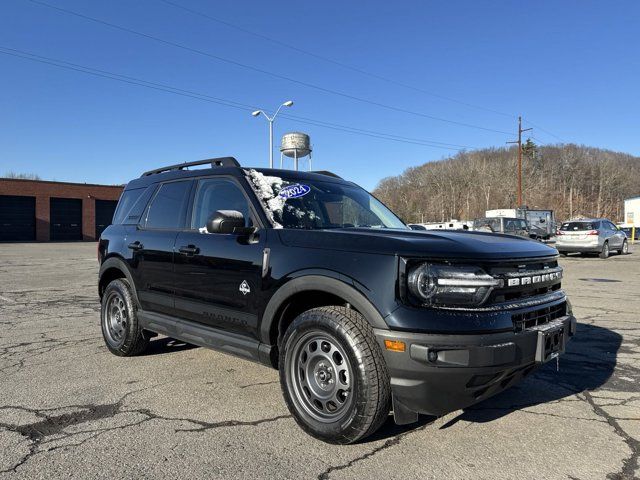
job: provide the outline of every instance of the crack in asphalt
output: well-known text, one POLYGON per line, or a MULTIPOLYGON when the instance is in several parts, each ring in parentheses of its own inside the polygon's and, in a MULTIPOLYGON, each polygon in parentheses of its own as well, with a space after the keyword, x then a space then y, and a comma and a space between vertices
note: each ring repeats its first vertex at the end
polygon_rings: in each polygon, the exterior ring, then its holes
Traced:
POLYGON ((326 480, 330 478, 330 474, 334 472, 350 468, 357 463, 363 461, 376 455, 381 452, 397 445, 407 436, 413 433, 416 433, 425 429, 432 424, 430 422, 415 429, 404 432, 387 439, 383 444, 359 456, 354 458, 347 463, 329 467, 317 476, 317 480, 326 480))
POLYGON ((21 406, 8 405, 0 406, 0 411, 7 410, 18 410, 35 415, 40 420, 27 424, 14 424, 0 422, 0 428, 19 434, 30 442, 28 452, 9 468, 0 471, 0 473, 15 472, 35 455, 51 452, 60 449, 73 448, 81 446, 102 434, 113 431, 138 426, 144 423, 155 420, 174 422, 184 422, 193 424, 198 427, 191 429, 175 429, 175 432, 199 432, 213 429, 246 426, 254 426, 277 421, 291 417, 291 415, 283 415, 250 421, 228 420, 217 422, 208 422, 190 418, 168 417, 154 413, 145 408, 131 409, 122 409, 124 402, 128 396, 162 385, 158 384, 129 392, 122 396, 117 402, 106 404, 92 404, 72 405, 43 409, 34 409, 21 406), (144 417, 132 423, 95 429, 66 432, 67 428, 80 425, 98 420, 112 418, 120 414, 137 414, 144 417), (78 442, 60 445, 44 449, 40 448, 50 441, 58 441, 86 434, 92 434, 78 442), (77 411, 51 415, 50 412, 74 409, 77 411), (46 440, 51 437, 56 437, 52 440, 46 440))
POLYGON ((622 438, 631 450, 631 455, 626 459, 624 459, 621 471, 608 474, 607 478, 613 480, 632 479, 636 478, 635 473, 638 468, 638 460, 640 456, 640 441, 630 436, 618 423, 618 419, 609 414, 594 401, 594 397, 587 390, 582 393, 585 403, 588 403, 596 414, 604 418, 607 422, 614 430, 616 434, 622 438))
POLYGON ((267 382, 262 382, 254 383, 243 385, 238 386, 238 388, 243 389, 258 386, 269 385, 278 384, 281 382, 277 381, 271 381, 267 382))

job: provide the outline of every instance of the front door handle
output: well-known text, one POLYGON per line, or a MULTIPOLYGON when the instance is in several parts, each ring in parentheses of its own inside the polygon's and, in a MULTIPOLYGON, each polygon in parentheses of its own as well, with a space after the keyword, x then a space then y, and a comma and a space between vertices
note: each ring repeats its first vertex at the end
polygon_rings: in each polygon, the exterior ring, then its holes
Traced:
POLYGON ((133 250, 135 251, 140 250, 144 248, 143 244, 139 241, 137 241, 130 243, 128 246, 128 248, 133 250))
POLYGON ((193 245, 189 245, 185 246, 181 246, 179 249, 179 252, 188 255, 195 255, 199 253, 200 249, 197 247, 193 245))

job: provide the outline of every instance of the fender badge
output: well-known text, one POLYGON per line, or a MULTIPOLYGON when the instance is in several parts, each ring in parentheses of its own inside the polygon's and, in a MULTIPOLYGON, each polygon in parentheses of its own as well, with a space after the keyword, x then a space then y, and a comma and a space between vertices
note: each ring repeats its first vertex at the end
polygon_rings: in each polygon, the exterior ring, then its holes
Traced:
POLYGON ((239 291, 244 295, 246 295, 251 292, 249 285, 246 280, 243 280, 239 287, 239 291))

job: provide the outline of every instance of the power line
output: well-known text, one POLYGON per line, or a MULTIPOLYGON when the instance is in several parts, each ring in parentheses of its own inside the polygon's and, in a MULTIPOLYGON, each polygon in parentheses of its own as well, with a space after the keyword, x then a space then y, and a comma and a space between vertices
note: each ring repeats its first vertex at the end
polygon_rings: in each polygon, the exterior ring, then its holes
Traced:
POLYGON ((27 0, 32 3, 43 6, 71 15, 81 18, 161 43, 167 45, 204 56, 239 67, 284 80, 333 95, 372 105, 389 110, 460 126, 509 135, 513 133, 481 126, 452 120, 385 104, 324 87, 289 77, 217 55, 201 50, 138 31, 119 25, 37 0, 27 0))
POLYGON ((296 46, 248 29, 227 21, 217 18, 198 10, 193 9, 169 0, 156 0, 163 3, 188 12, 194 15, 199 16, 252 36, 265 40, 277 45, 320 60, 363 75, 421 93, 444 100, 475 109, 487 111, 495 114, 511 118, 517 118, 512 114, 506 113, 490 108, 463 101, 447 96, 428 91, 418 87, 353 66, 319 54, 300 48, 296 46))
MULTIPOLYGON (((26 51, 0 46, 0 53, 61 68, 79 72, 138 86, 183 96, 245 111, 256 110, 257 106, 211 96, 203 93, 179 88, 164 84, 115 73, 78 64, 39 55, 26 51)), ((300 123, 313 125, 354 134, 404 143, 458 151, 473 147, 401 136, 383 132, 361 129, 310 118, 283 114, 282 116, 290 120, 300 123), (463 148, 451 148, 455 146, 463 148)))
POLYGON ((548 135, 559 140, 564 143, 568 143, 565 140, 558 136, 548 131, 526 119, 525 118, 525 123, 526 123, 548 135))

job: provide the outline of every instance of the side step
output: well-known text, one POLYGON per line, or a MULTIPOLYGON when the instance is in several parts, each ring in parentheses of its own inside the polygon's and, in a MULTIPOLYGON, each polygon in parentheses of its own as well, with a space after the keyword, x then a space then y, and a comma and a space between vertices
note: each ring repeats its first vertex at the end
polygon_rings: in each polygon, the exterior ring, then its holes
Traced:
POLYGON ((138 310, 137 315, 143 329, 155 332, 195 345, 222 351, 250 360, 272 366, 270 355, 271 347, 256 340, 240 335, 223 331, 209 326, 158 313, 138 310))

